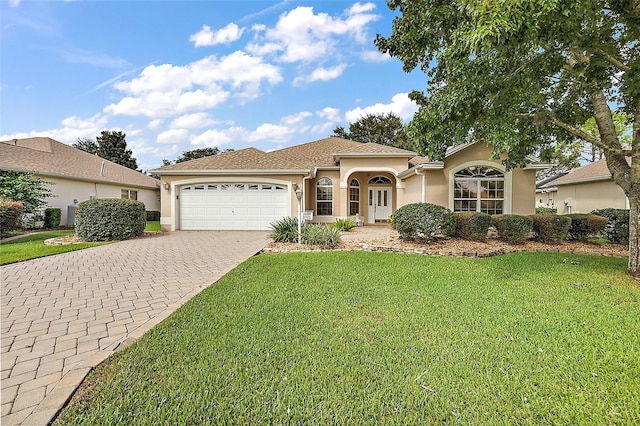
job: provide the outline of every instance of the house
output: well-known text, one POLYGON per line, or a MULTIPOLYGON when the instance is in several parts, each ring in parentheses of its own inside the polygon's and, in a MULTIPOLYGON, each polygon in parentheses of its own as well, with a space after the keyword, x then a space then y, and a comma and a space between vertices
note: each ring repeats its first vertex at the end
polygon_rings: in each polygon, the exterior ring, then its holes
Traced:
POLYGON ((608 208, 629 209, 629 202, 623 191, 613 180, 605 159, 580 167, 537 188, 537 202, 551 199, 555 200, 554 205, 548 207, 555 207, 558 214, 583 213, 589 213, 594 210, 608 208))
POLYGON ((124 198, 135 199, 143 202, 147 210, 160 210, 159 180, 65 144, 46 137, 37 137, 0 142, 0 170, 31 172, 45 181, 53 183, 49 187, 54 195, 46 200, 50 207, 60 208, 62 212, 61 224, 73 225, 75 208, 79 202, 94 198, 124 198))
POLYGON ((498 213, 533 214, 535 207, 535 169, 547 166, 534 161, 528 167, 507 172, 499 161, 490 160, 491 149, 479 143, 457 146, 449 150, 443 162, 431 161, 410 151, 373 143, 360 143, 336 137, 323 139, 270 152, 249 148, 165 166, 153 171, 161 176, 162 185, 161 194, 162 199, 161 222, 163 230, 250 229, 268 229, 271 223, 286 216, 297 217, 299 207, 314 223, 330 223, 341 217, 357 218, 368 224, 387 221, 396 209, 409 203, 428 202, 445 206, 455 211, 482 211, 493 214, 498 213))

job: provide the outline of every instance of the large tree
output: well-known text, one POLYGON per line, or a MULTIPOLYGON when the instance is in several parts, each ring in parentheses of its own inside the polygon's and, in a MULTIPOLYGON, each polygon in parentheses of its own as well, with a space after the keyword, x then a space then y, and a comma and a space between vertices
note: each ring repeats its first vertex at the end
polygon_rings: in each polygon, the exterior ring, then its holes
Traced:
POLYGON ((38 213, 41 209, 47 205, 46 198, 52 197, 53 195, 49 186, 54 183, 45 181, 30 172, 23 172, 3 170, 0 173, 0 199, 11 201, 19 201, 23 203, 25 213, 30 214, 38 213))
POLYGON ((104 130, 94 141, 90 139, 78 139, 73 146, 80 149, 134 170, 138 169, 137 159, 133 157, 131 150, 127 149, 126 134, 120 131, 110 131, 104 130))
POLYGON ((343 126, 337 126, 333 131, 332 136, 340 137, 363 143, 370 143, 370 142, 412 150, 415 146, 407 134, 406 126, 401 118, 397 115, 393 113, 379 113, 377 114, 368 114, 363 116, 354 122, 350 123, 348 132, 343 126))
POLYGON ((427 93, 413 92, 411 97, 421 105, 409 126, 424 152, 434 159, 442 158, 447 147, 471 140, 480 140, 493 147, 495 156, 504 152, 509 156, 504 162, 508 168, 525 165, 527 154, 538 154, 544 157, 555 150, 555 146, 578 138, 602 150, 613 178, 630 200, 629 273, 640 278, 640 90, 640 0, 446 0, 391 0, 388 7, 401 13, 394 19, 391 36, 377 35, 376 44, 380 50, 400 59, 406 72, 418 67, 428 74, 427 93), (615 113, 627 114, 632 128, 630 146, 626 148, 617 133, 614 118, 615 113), (591 133, 582 129, 590 118, 596 122, 597 132, 591 133))

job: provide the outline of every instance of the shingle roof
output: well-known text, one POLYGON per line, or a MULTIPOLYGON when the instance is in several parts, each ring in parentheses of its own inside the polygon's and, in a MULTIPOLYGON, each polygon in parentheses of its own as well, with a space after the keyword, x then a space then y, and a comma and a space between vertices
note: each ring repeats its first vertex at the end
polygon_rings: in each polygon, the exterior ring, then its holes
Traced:
POLYGON ((591 163, 573 170, 567 174, 547 184, 559 185, 568 184, 576 182, 606 179, 611 178, 611 174, 606 163, 605 159, 591 163))
POLYGON ((159 187, 159 181, 144 174, 49 138, 39 137, 35 138, 19 139, 13 141, 0 141, 0 170, 31 171, 43 176, 60 177, 96 182, 123 184, 130 186, 155 189, 159 187))
POLYGON ((327 138, 274 151, 266 152, 251 148, 228 152, 213 156, 188 161, 162 167, 156 170, 160 173, 168 171, 209 170, 296 170, 307 171, 315 167, 336 166, 335 154, 354 154, 378 156, 384 154, 406 156, 408 159, 416 155, 413 152, 393 147, 372 143, 361 143, 336 137, 327 138))

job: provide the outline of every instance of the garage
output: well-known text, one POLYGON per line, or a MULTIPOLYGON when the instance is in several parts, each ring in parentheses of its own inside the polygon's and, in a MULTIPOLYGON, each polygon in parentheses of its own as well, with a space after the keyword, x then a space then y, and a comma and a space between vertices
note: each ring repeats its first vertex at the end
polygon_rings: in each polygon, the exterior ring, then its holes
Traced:
POLYGON ((186 185, 181 187, 179 196, 180 208, 180 229, 185 230, 267 230, 273 222, 285 216, 289 216, 289 191, 286 185, 267 183, 254 183, 231 182, 227 183, 206 183, 186 185))

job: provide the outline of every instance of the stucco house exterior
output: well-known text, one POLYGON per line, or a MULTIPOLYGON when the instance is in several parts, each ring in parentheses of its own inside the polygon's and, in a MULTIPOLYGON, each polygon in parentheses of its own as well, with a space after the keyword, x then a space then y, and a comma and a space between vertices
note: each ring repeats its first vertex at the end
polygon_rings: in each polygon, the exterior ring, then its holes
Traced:
POLYGON ((428 202, 445 206, 455 211, 483 211, 489 213, 533 214, 535 210, 535 170, 548 166, 533 159, 528 167, 507 172, 499 161, 490 160, 491 149, 480 143, 457 146, 449 150, 444 161, 435 162, 410 151, 373 143, 366 144, 335 137, 323 139, 270 152, 249 148, 165 166, 153 171, 161 176, 161 223, 163 230, 246 229, 268 229, 271 223, 285 216, 297 217, 298 208, 311 214, 314 223, 330 223, 341 217, 359 218, 365 225, 387 221, 396 209, 409 203, 428 202), (300 206, 296 196, 296 188, 301 197, 300 206))
POLYGON ((537 203, 546 207, 545 202, 550 207, 555 207, 558 214, 583 213, 589 213, 594 210, 608 208, 629 209, 629 202, 623 191, 613 180, 605 159, 577 168, 566 174, 542 185, 537 190, 537 203))
POLYGON ((136 199, 144 203, 146 210, 160 210, 160 186, 159 181, 146 175, 65 144, 46 137, 35 137, 0 142, 0 170, 9 170, 27 172, 32 172, 38 177, 53 184, 49 186, 54 196, 46 199, 49 206, 58 208, 62 210, 61 224, 73 225, 73 214, 78 203, 93 198, 125 198, 136 199))

